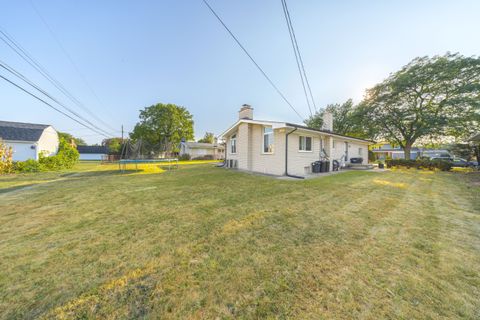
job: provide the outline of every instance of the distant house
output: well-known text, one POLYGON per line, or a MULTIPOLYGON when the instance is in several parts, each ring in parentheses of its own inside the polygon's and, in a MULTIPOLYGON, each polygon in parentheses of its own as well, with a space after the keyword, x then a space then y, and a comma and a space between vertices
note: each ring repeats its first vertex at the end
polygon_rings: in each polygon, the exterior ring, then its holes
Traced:
POLYGON ((12 147, 13 151, 13 161, 24 161, 28 159, 38 160, 40 154, 47 156, 51 156, 57 153, 59 145, 59 138, 56 130, 50 125, 26 123, 2 121, 0 121, 0 138, 8 145, 12 147))
MULTIPOLYGON (((390 144, 386 143, 375 146, 371 151, 375 154, 376 158, 380 160, 391 159, 404 159, 405 155, 404 150, 399 146, 393 146, 390 144)), ((451 157, 449 151, 444 149, 433 149, 413 147, 410 154, 410 159, 414 160, 420 157, 430 157, 428 158, 437 157, 451 157)))
POLYGON ((331 169, 334 161, 347 165, 368 164, 368 146, 373 142, 357 138, 343 135, 332 132, 333 126, 333 116, 327 112, 324 118, 325 128, 321 130, 287 122, 260 120, 253 120, 253 109, 248 105, 243 105, 239 112, 239 119, 220 136, 226 141, 226 165, 232 168, 274 175, 285 175, 303 177, 312 173, 312 163, 322 160, 329 163, 331 169))
POLYGON ((80 146, 80 145, 76 147, 80 155, 79 161, 80 160, 102 160, 106 158, 108 154, 108 148, 105 146, 80 146))
POLYGON ((179 155, 181 156, 186 154, 190 154, 191 159, 203 158, 201 159, 210 158, 214 160, 224 159, 225 148, 222 144, 216 143, 211 144, 211 143, 187 142, 181 142, 180 147, 179 155))

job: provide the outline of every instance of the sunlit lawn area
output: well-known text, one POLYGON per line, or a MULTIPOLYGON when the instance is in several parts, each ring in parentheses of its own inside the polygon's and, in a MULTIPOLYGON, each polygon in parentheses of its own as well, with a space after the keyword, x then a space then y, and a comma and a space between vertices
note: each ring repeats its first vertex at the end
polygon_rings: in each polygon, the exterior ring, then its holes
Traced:
POLYGON ((352 318, 379 319, 415 319, 480 318, 480 187, 462 173, 436 173, 412 170, 385 172, 350 172, 304 181, 286 181, 216 168, 211 164, 180 165, 179 170, 118 173, 118 166, 83 163, 69 172, 45 173, 0 177, 0 318, 146 318, 212 319, 245 318, 339 319, 352 318))

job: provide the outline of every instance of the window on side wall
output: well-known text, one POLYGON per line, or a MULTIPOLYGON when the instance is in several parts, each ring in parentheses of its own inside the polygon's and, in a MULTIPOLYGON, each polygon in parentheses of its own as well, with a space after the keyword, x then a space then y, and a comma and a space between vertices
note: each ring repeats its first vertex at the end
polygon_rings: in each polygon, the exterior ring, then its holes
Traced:
POLYGON ((236 152, 237 138, 236 134, 235 134, 231 136, 230 141, 230 148, 231 148, 230 152, 233 154, 237 153, 236 152))
POLYGON ((299 137, 299 151, 312 151, 312 137, 300 136, 299 137))
POLYGON ((335 140, 333 140, 332 143, 332 148, 335 149, 335 140))
POLYGON ((359 157, 360 156, 364 155, 363 154, 363 148, 359 147, 358 150, 359 157))
POLYGON ((270 127, 264 127, 263 130, 263 153, 273 153, 274 145, 274 133, 272 128, 270 127))

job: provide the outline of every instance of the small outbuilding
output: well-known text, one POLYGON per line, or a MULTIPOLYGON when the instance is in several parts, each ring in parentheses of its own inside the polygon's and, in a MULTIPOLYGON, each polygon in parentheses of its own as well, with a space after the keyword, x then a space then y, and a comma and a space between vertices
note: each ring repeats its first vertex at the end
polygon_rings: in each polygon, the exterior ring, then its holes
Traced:
POLYGON ((13 151, 13 161, 24 161, 30 159, 38 160, 40 155, 48 156, 57 155, 59 144, 59 139, 57 131, 50 125, 15 122, 4 121, 0 121, 0 137, 7 145, 12 147, 13 151))
POLYGON ((224 159, 225 151, 224 145, 217 142, 213 143, 188 142, 187 142, 181 142, 180 147, 179 155, 181 156, 186 154, 190 155, 191 159, 208 159, 217 160, 224 159))
POLYGON ((78 145, 77 149, 80 155, 79 160, 95 160, 93 161, 99 160, 97 161, 103 160, 107 157, 108 153, 108 150, 106 146, 84 146, 78 145))

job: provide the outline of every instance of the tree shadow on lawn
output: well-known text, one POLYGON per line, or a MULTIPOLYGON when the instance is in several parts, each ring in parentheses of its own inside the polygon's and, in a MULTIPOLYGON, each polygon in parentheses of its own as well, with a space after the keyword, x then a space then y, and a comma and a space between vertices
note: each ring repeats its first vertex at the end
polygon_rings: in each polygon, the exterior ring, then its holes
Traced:
POLYGON ((122 171, 118 170, 98 170, 100 171, 95 171, 75 172, 71 172, 60 175, 61 178, 66 178, 70 177, 75 178, 85 178, 93 177, 114 176, 118 176, 127 175, 135 173, 142 171, 143 170, 126 170, 122 171))
POLYGON ((40 183, 32 183, 30 184, 26 184, 20 185, 4 188, 0 188, 0 194, 3 194, 19 190, 27 188, 29 188, 38 184, 40 183))

